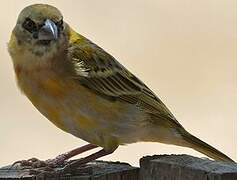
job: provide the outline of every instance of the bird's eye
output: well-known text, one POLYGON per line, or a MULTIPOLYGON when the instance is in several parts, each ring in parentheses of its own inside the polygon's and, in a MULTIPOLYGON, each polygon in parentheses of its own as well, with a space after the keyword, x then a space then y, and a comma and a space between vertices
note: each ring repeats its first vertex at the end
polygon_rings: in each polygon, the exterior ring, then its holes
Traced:
POLYGON ((61 20, 56 23, 56 24, 59 29, 63 29, 63 19, 61 19, 61 20))
POLYGON ((22 23, 23 28, 32 33, 32 32, 37 31, 37 26, 34 21, 33 22, 30 18, 26 18, 26 19, 23 24, 22 23))

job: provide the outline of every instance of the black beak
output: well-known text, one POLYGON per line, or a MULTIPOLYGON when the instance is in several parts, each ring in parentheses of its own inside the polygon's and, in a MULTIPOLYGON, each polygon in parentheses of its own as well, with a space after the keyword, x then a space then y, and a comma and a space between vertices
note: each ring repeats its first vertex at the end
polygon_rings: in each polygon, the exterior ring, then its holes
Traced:
POLYGON ((38 40, 47 41, 55 40, 58 39, 58 29, 56 25, 52 20, 48 19, 45 22, 44 26, 43 26, 39 29, 38 36, 38 40))

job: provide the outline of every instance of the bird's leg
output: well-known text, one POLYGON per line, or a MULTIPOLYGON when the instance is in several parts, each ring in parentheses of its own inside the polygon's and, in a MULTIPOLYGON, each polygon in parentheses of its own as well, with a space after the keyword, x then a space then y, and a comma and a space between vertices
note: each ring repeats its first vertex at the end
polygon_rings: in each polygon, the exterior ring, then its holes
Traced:
POLYGON ((78 160, 67 165, 63 168, 63 172, 71 171, 69 170, 80 166, 87 163, 97 159, 104 156, 111 154, 117 149, 117 147, 111 150, 107 150, 103 149, 99 151, 84 158, 78 160))
POLYGON ((47 167, 45 166, 53 168, 64 164, 66 160, 67 160, 72 157, 87 151, 98 147, 97 145, 89 144, 83 146, 72 150, 68 152, 57 156, 56 158, 47 160, 46 161, 42 161, 36 158, 33 158, 26 160, 17 161, 13 163, 12 167, 17 164, 20 164, 21 166, 25 166, 34 168, 47 167))
POLYGON ((58 167, 56 166, 60 165, 64 164, 64 162, 72 157, 73 157, 82 153, 98 147, 97 145, 89 144, 86 145, 78 148, 77 148, 63 154, 57 156, 56 158, 47 160, 45 162, 51 167, 58 167))

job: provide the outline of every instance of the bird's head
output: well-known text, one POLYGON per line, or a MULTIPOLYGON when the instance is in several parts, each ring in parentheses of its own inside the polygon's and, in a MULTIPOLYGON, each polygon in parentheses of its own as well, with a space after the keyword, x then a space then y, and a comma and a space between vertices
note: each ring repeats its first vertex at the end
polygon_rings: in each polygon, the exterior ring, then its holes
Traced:
POLYGON ((9 51, 12 57, 14 53, 18 53, 18 56, 22 55, 30 57, 31 61, 36 61, 41 59, 45 59, 49 58, 58 53, 60 49, 62 50, 66 46, 68 39, 68 34, 69 28, 67 24, 63 21, 63 17, 60 11, 56 8, 52 6, 44 4, 35 4, 27 7, 23 9, 19 15, 9 43, 9 51))

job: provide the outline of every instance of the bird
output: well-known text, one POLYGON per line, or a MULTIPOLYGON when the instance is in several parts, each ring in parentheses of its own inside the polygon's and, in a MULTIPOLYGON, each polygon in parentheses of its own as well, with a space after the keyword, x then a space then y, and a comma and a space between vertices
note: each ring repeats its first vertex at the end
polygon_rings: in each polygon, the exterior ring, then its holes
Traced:
MULTIPOLYGON (((46 165, 51 164, 57 165, 64 162, 74 156, 89 150, 100 147, 102 149, 90 155, 76 161, 66 166, 72 168, 87 163, 114 152, 119 146, 139 142, 156 142, 186 147, 191 148, 215 160, 233 162, 233 160, 226 155, 210 145, 191 134, 182 126, 171 112, 153 91, 147 87, 144 83, 121 64, 111 55, 94 43, 79 33, 72 29, 68 23, 64 21, 62 13, 56 7, 46 4, 34 4, 26 7, 20 12, 15 26, 12 31, 8 46, 8 50, 12 60, 18 86, 39 112, 55 125, 62 130, 88 142, 88 144, 77 148, 44 162, 46 165)), ((33 158, 24 163, 36 164, 37 160, 33 158)))

